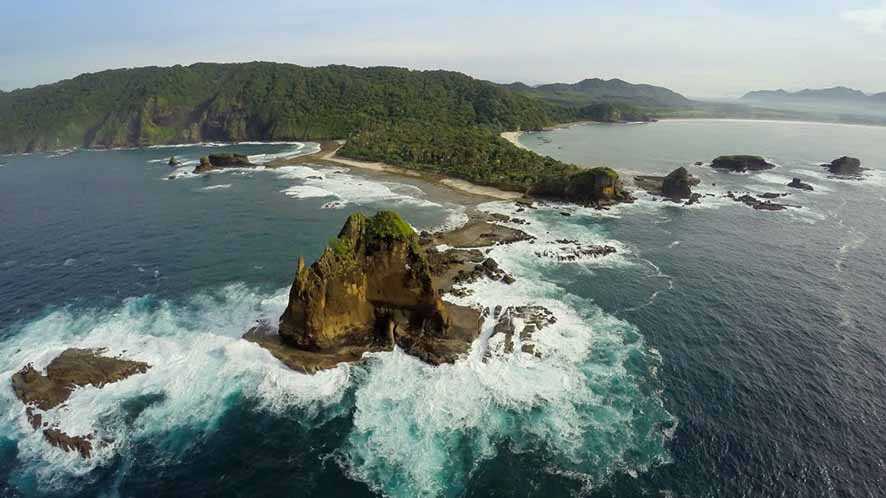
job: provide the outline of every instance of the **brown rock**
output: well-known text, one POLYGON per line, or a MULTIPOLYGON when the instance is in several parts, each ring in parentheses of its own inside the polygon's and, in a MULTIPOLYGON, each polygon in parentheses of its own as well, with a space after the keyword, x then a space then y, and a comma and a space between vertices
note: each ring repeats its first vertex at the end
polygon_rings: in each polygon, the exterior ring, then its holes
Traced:
POLYGON ((124 379, 132 375, 146 372, 150 365, 141 362, 101 356, 103 350, 93 349, 72 349, 66 350, 49 364, 46 369, 46 375, 41 374, 30 363, 12 376, 12 387, 16 396, 25 404, 32 404, 42 410, 50 409, 66 401, 75 388, 88 385, 99 387, 124 379))
POLYGON ((55 428, 43 429, 43 437, 51 444, 66 451, 76 451, 84 458, 90 458, 92 450, 91 436, 70 436, 63 432, 55 428))
POLYGON ((405 351, 433 364, 452 361, 469 350, 470 342, 479 334, 479 312, 444 304, 435 288, 427 256, 412 228, 395 213, 382 210, 371 218, 358 214, 350 215, 339 235, 309 269, 300 261, 287 306, 279 322, 279 347, 287 347, 300 352, 291 354, 299 357, 298 361, 289 360, 288 365, 301 363, 300 370, 307 371, 329 367, 332 360, 357 356, 367 351, 389 349, 396 343, 405 351), (323 360, 312 363, 312 354, 323 360))
MULTIPOLYGON (((90 385, 100 388, 107 384, 119 381, 133 375, 146 372, 150 367, 147 363, 116 358, 101 356, 104 350, 98 349, 72 349, 64 351, 47 366, 45 376, 29 364, 13 375, 11 382, 14 394, 27 406, 25 411, 28 421, 34 430, 40 430, 44 425, 42 414, 35 411, 51 409, 65 402, 75 388, 90 385)), ((47 442, 66 451, 77 451, 85 458, 90 457, 92 450, 92 435, 80 436, 71 436, 61 431, 56 427, 43 428, 43 435, 47 442)))

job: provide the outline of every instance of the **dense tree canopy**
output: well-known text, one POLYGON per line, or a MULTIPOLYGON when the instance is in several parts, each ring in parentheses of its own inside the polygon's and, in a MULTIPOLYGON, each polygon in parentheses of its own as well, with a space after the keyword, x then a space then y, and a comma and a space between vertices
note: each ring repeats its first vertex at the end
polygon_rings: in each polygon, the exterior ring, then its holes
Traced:
POLYGON ((415 121, 403 121, 395 124, 387 124, 370 127, 353 135, 339 153, 349 157, 372 161, 380 161, 432 173, 437 173, 464 179, 474 183, 523 192, 543 178, 551 175, 560 176, 578 171, 576 167, 515 147, 495 132, 479 127, 461 127, 415 121))
POLYGON ((104 71, 30 89, 0 94, 0 152, 14 152, 56 149, 66 147, 105 147, 212 141, 315 139, 345 138, 369 125, 415 119, 454 126, 479 126, 491 129, 531 129, 550 124, 556 116, 551 105, 459 73, 442 71, 415 71, 389 67, 359 68, 340 66, 309 68, 287 64, 257 62, 242 64, 198 64, 165 68, 153 67, 104 71))

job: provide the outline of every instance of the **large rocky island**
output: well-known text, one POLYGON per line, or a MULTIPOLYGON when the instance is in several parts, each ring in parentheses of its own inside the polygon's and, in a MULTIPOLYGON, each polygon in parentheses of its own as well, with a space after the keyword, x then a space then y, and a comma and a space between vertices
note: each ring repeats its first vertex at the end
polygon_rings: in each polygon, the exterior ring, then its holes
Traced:
POLYGON ((371 217, 356 212, 348 218, 337 238, 333 239, 317 261, 307 268, 300 257, 286 310, 280 318, 278 330, 266 323, 249 330, 245 337, 263 346, 291 368, 304 372, 333 367, 340 362, 358 360, 365 352, 389 350, 395 345, 431 364, 451 362, 468 351, 470 344, 478 335, 481 319, 478 311, 443 302, 435 286, 427 253, 420 244, 418 235, 396 212, 382 211, 371 217))

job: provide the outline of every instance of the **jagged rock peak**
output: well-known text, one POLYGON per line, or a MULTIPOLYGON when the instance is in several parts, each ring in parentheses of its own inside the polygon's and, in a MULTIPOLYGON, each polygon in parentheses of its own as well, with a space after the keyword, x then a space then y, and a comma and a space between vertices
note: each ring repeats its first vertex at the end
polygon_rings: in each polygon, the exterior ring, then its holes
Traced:
POLYGON ((391 211, 381 211, 371 217, 358 213, 349 216, 337 238, 332 239, 318 260, 307 268, 302 259, 290 294, 289 305, 280 319, 279 334, 284 341, 294 347, 311 351, 328 351, 347 346, 369 347, 396 343, 408 351, 419 342, 416 338, 443 338, 450 326, 446 310, 432 283, 430 268, 415 231, 397 214, 391 211))

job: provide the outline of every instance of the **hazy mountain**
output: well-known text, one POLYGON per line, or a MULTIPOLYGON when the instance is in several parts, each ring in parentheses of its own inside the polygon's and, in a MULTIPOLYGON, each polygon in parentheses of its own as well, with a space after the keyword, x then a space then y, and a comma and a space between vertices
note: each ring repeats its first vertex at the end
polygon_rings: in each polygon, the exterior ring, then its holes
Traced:
POLYGON ((645 84, 632 84, 619 79, 604 80, 597 78, 591 78, 573 84, 561 83, 546 84, 532 87, 518 81, 504 86, 518 93, 534 96, 553 103, 577 106, 583 106, 599 103, 620 103, 643 107, 682 107, 692 105, 692 101, 682 95, 667 88, 645 84))
POLYGON ((884 101, 884 96, 886 92, 873 96, 869 96, 861 91, 841 86, 823 89, 806 89, 795 92, 789 92, 782 89, 772 91, 768 90, 751 91, 743 96, 741 100, 751 100, 761 102, 832 102, 860 103, 872 100, 884 101))

